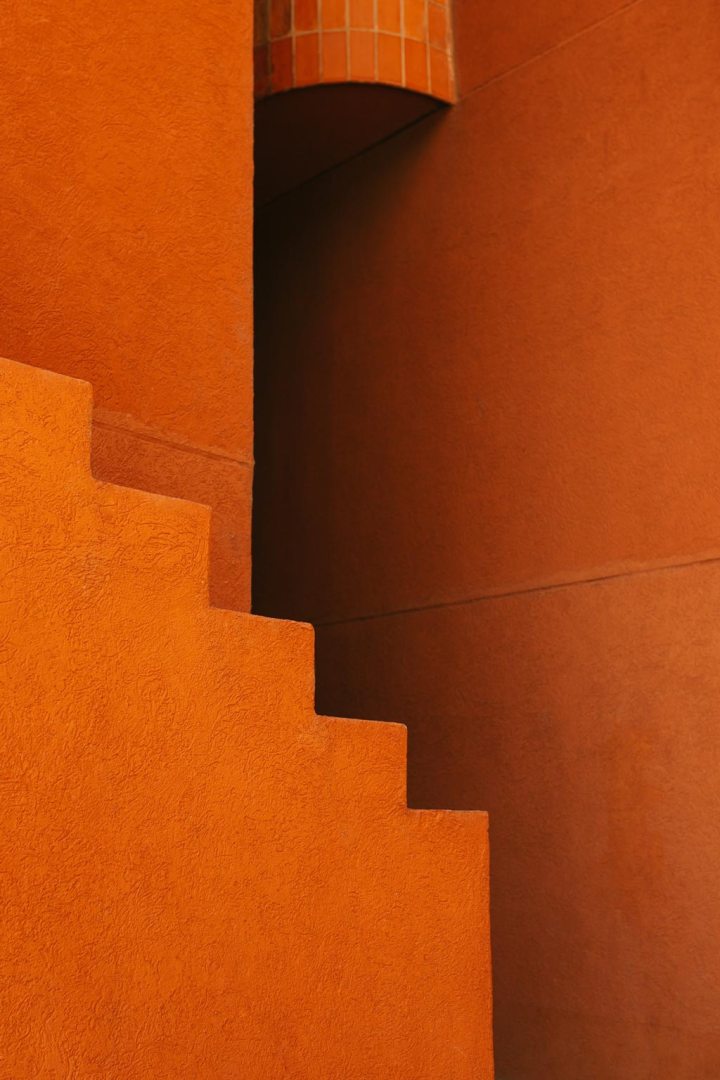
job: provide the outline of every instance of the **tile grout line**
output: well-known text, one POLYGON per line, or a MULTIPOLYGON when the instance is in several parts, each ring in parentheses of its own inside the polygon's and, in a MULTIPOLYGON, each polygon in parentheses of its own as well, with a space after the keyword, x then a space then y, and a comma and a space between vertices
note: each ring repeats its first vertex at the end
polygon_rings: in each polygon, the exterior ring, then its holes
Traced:
POLYGON ((318 48, 319 56, 318 61, 319 79, 319 83, 324 82, 324 41, 323 6, 323 0, 318 0, 317 12, 318 32, 318 48))
POLYGON ((425 74, 427 89, 431 93, 432 85, 431 77, 430 56, 429 23, 429 0, 423 0, 423 18, 424 20, 423 27, 425 58, 425 74))
POLYGON ((346 78, 349 82, 351 79, 351 61, 350 38, 350 0, 345 0, 345 26, 344 30, 345 36, 346 66, 346 78))
POLYGON ((405 0, 399 0, 400 27, 401 49, 401 81, 403 87, 407 87, 406 65, 405 52, 405 38, 404 34, 405 26, 405 0))

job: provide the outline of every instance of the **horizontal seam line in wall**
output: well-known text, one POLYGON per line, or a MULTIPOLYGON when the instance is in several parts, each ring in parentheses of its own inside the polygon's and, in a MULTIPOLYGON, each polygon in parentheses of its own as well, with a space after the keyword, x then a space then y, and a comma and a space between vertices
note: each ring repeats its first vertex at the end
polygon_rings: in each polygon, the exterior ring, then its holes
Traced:
MULTIPOLYGON (((613 19, 621 16, 645 0, 630 0, 630 2, 618 8, 566 38, 521 62, 495 75, 459 96, 458 103, 462 102, 479 92, 539 61, 597 29, 613 19)), ((457 56, 455 62, 457 69, 457 56)))
MULTIPOLYGON (((559 42, 496 75, 484 82, 458 95, 456 100, 451 104, 437 102, 434 108, 345 159, 330 166, 286 191, 279 193, 256 207, 256 213, 264 212, 281 200, 288 198, 320 178, 338 171, 348 164, 369 154, 381 146, 406 133, 446 109, 450 111, 477 93, 539 61, 632 9, 646 0, 629 0, 631 1, 559 42)), ((456 44, 453 62, 457 78, 457 48, 456 44)))
POLYGON ((345 166, 369 154, 381 146, 406 133, 430 118, 451 110, 455 103, 451 104, 435 99, 430 99, 431 103, 427 111, 411 121, 337 163, 331 165, 289 189, 276 195, 256 207, 257 213, 266 211, 279 201, 290 197, 316 181, 341 169, 345 166))
POLYGON ((396 617, 452 608, 456 608, 531 594, 565 590, 578 586, 585 586, 662 573, 669 573, 704 565, 720 564, 720 555, 705 558, 653 566, 584 578, 578 578, 566 581, 489 593, 475 597, 435 603, 422 606, 402 608, 391 611, 357 615, 346 618, 312 621, 315 627, 333 626, 396 617))
POLYGON ((99 427, 148 442, 155 443, 180 451, 208 458, 232 463, 249 468, 255 464, 253 460, 242 460, 220 451, 212 451, 202 448, 193 446, 189 444, 177 443, 165 438, 118 425, 112 424, 106 421, 93 418, 93 427, 99 427))
POLYGON ((708 1028, 702 1029, 689 1028, 676 1025, 665 1024, 654 1020, 640 1021, 628 1021, 602 1013, 584 1011, 580 1009, 565 1009, 555 1006, 548 1006, 534 1005, 518 1000, 512 1000, 508 1003, 517 1008, 547 1015, 556 1015, 585 1019, 619 1027, 647 1028, 653 1030, 677 1032, 701 1038, 707 1036, 717 1038, 717 1030, 708 1028))

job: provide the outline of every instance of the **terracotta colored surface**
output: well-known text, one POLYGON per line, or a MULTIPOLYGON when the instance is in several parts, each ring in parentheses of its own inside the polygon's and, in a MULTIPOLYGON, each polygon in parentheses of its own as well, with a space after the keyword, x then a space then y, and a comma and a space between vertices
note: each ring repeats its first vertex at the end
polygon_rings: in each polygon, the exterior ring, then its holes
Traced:
POLYGON ((262 420, 257 452, 266 485, 258 488, 257 552, 269 568, 258 573, 257 609, 323 620, 458 601, 496 591, 616 572, 657 560, 686 559, 719 551, 717 464, 720 459, 720 374, 714 358, 720 351, 717 284, 720 217, 709 194, 720 171, 720 147, 710 120, 720 109, 720 23, 712 0, 696 0, 681 9, 666 0, 646 1, 275 204, 258 224, 258 406, 262 420))
POLYGON ((209 561, 210 599, 214 603, 243 611, 250 601, 250 513, 252 489, 252 466, 218 455, 195 453, 107 425, 96 413, 92 446, 92 467, 95 475, 107 481, 193 500, 213 508, 210 524, 210 557, 209 561))
POLYGON ((258 98, 295 88, 326 83, 365 82, 399 86, 446 101, 454 99, 454 76, 452 52, 452 31, 449 0, 325 0, 320 4, 315 0, 255 0, 255 93, 258 98))
POLYGON ((524 66, 272 206, 259 223, 255 602, 257 610, 339 624, 319 628, 319 690, 322 707, 405 720, 411 725, 413 797, 491 809, 495 878, 493 925, 498 1001, 498 1073, 508 1080, 709 1080, 720 1075, 716 934, 720 888, 715 770, 718 654, 715 569, 660 573, 470 606, 475 598, 716 556, 720 550, 718 503, 720 314, 718 304, 720 221, 717 208, 720 23, 713 0, 642 0, 587 30, 608 12, 576 6, 551 40, 523 36, 551 10, 547 4, 521 22, 501 3, 476 5, 477 20, 494 20, 516 52, 496 52, 495 72, 521 60, 524 66), (528 64, 530 56, 583 29, 583 33, 528 64), (375 619, 375 615, 422 608, 417 616, 375 619))
POLYGON ((4 749, 0 841, 3 888, 0 1036, 3 1075, 18 1080, 52 1076, 162 1078, 376 1077, 491 1078, 485 816, 408 811, 404 801, 404 730, 314 715, 311 628, 209 608, 207 600, 208 512, 201 506, 97 482, 90 475, 90 399, 87 385, 3 360, 0 364, 0 599, 3 615, 0 674, 4 749))
POLYGON ((455 54, 459 92, 465 94, 494 78, 532 60, 594 26, 605 18, 644 0, 535 0, 531 4, 526 0, 453 0, 456 45, 455 54))
MULTIPOLYGON (((0 272, 0 350, 19 359, 92 380, 99 408, 127 431, 139 430, 193 453, 208 451, 247 465, 252 460, 251 317, 252 143, 251 5, 209 1, 201 10, 190 0, 110 3, 106 0, 28 0, 1 6, 0 37, 3 43, 2 176, 0 272)), ((137 473, 128 451, 126 462, 130 482, 145 482, 147 446, 137 443, 137 473)), ((247 504, 239 512, 238 523, 249 519, 247 504)), ((187 473, 194 476, 199 465, 187 460, 187 473)))
POLYGON ((318 702, 324 708, 337 700, 365 715, 409 720, 410 803, 434 800, 459 808, 481 805, 489 809, 493 858, 492 921, 498 1076, 514 1080, 715 1080, 720 1074, 720 721, 720 566, 719 562, 407 615, 358 622, 319 631, 318 702))

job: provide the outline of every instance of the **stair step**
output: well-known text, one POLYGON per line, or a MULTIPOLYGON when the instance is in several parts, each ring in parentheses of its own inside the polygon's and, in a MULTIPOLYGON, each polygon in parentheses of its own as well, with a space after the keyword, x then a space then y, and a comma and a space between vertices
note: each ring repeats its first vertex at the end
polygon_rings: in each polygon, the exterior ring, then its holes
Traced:
POLYGON ((233 682, 236 696, 241 695, 254 702, 255 707, 261 706, 267 715, 283 716, 285 722, 293 715, 297 723, 307 726, 314 714, 315 674, 315 631, 310 624, 287 620, 272 619, 240 612, 211 608, 208 613, 208 633, 212 635, 214 648, 228 678, 233 682))
POLYGON ((26 491, 52 487, 63 473, 72 472, 89 482, 92 409, 92 390, 88 383, 0 358, 0 429, 2 436, 0 447, 4 467, 14 468, 22 461, 26 491))
POLYGON ((90 474, 91 397, 85 383, 0 360, 0 603, 3 614, 0 678, 6 783, 0 784, 0 858, 8 883, 4 933, 14 949, 3 1010, 13 1021, 2 1051, 8 1076, 46 1075, 46 1042, 26 1039, 26 1029, 43 1030, 82 1076, 96 1075, 98 1059, 118 1064, 144 1053, 147 1075, 229 1076, 241 1058, 248 1080, 284 1074, 300 1076, 490 1078, 486 815, 406 809, 406 730, 403 725, 317 716, 314 707, 314 631, 309 625, 211 608, 208 595, 209 510, 201 505, 100 482, 90 474), (204 1045, 186 1017, 203 1017, 204 1045), (168 1045, 177 1049, 177 1071, 167 1070, 168 1045), (68 985, 67 1011, 56 1006, 68 985))
POLYGON ((318 717, 333 780, 333 789, 338 796, 346 795, 353 800, 362 800, 362 805, 376 807, 380 813, 406 807, 407 789, 407 728, 401 724, 329 717, 318 717))

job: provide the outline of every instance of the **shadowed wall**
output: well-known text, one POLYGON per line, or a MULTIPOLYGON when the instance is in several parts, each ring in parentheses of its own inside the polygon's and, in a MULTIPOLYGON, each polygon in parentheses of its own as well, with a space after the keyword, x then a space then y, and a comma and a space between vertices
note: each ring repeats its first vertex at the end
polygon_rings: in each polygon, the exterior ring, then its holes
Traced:
POLYGON ((506 5, 459 0, 455 15, 460 103, 265 208, 258 231, 258 412, 255 606, 259 611, 307 617, 319 625, 319 705, 324 709, 402 720, 410 724, 411 796, 417 801, 490 808, 493 846, 493 916, 499 1075, 509 1080, 710 1080, 720 1073, 720 991, 717 986, 720 869, 715 766, 720 648, 713 611, 720 541, 718 482, 720 226, 713 194, 720 165, 715 119, 720 105, 720 23, 711 0, 568 4, 506 5))
POLYGON ((0 1073, 4 1080, 107 1077, 137 1080, 414 1077, 492 1080, 492 1049, 486 816, 410 810, 406 803, 406 732, 402 727, 318 717, 314 708, 314 635, 308 626, 259 618, 218 607, 248 602, 251 438, 252 49, 249 2, 27 0, 3 7, 4 83, 0 348, 32 366, 0 359, 0 698, 3 765, 0 786, 0 864, 3 876, 0 929, 0 1073))

